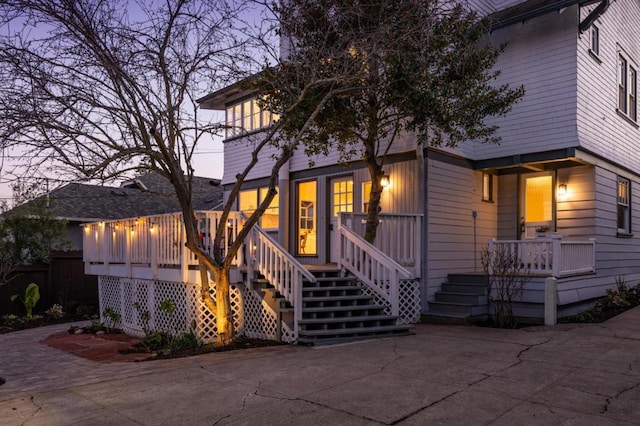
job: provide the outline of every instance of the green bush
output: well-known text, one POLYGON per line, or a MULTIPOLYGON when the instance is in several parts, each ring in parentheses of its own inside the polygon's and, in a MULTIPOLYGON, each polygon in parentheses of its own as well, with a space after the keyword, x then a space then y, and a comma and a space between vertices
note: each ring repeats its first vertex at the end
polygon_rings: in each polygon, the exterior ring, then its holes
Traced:
POLYGON ((640 305, 640 282, 634 286, 627 286, 623 277, 618 277, 616 280, 616 288, 607 290, 605 296, 597 301, 596 305, 592 309, 574 316, 560 319, 561 323, 580 322, 589 322, 587 323, 601 322, 636 306, 640 305))
POLYGON ((169 351, 170 353, 191 349, 196 349, 202 346, 202 344, 198 338, 193 330, 183 333, 172 340, 169 346, 169 351))

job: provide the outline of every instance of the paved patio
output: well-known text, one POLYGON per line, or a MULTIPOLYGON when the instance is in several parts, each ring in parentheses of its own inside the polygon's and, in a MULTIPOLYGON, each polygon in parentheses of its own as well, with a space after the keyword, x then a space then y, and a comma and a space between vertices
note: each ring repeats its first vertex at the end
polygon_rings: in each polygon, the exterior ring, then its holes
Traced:
POLYGON ((75 356, 38 342, 50 335, 67 328, 63 325, 0 335, 0 375, 8 381, 0 387, 0 423, 4 425, 58 425, 81 424, 127 425, 226 424, 383 424, 600 425, 640 425, 640 307, 602 324, 541 327, 522 330, 504 330, 459 326, 417 325, 413 336, 319 348, 280 346, 202 355, 197 357, 137 363, 102 363, 75 356))

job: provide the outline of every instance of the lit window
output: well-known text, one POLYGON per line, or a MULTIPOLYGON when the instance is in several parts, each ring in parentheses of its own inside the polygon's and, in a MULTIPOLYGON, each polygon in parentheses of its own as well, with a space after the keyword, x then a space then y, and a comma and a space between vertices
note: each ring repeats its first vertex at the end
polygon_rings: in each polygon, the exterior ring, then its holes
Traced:
POLYGON ((487 173, 483 173, 482 186, 482 201, 493 202, 493 175, 487 173))
POLYGON ((593 54, 597 56, 599 56, 599 44, 600 38, 599 33, 599 29, 596 25, 592 25, 591 28, 591 45, 590 49, 593 54))
POLYGON ((371 181, 367 181, 369 182, 364 182, 362 185, 363 212, 367 212, 370 196, 372 185, 371 181))
POLYGON ((297 217, 298 224, 297 228, 298 250, 298 254, 303 255, 317 255, 316 221, 317 181, 309 181, 303 182, 297 184, 297 194, 298 198, 297 217))
POLYGON ((332 208, 332 213, 335 218, 341 212, 353 212, 353 180, 349 179, 341 179, 333 181, 332 208))
POLYGON ((617 223, 618 233, 623 234, 630 234, 631 232, 630 189, 630 181, 627 179, 622 177, 618 177, 617 182, 617 223))
POLYGON ((259 130, 269 126, 278 118, 278 115, 260 108, 256 99, 249 99, 226 107, 226 139, 231 138, 242 134, 259 130))
POLYGON ((625 55, 621 53, 619 54, 618 71, 618 111, 635 122, 637 119, 637 69, 625 55))
MULTIPOLYGON (((240 191, 238 200, 239 210, 247 215, 251 215, 258 207, 259 203, 265 199, 268 193, 268 187, 263 187, 259 189, 253 189, 240 191)), ((260 219, 260 227, 267 229, 273 229, 278 228, 279 214, 279 199, 277 194, 272 200, 260 219)))

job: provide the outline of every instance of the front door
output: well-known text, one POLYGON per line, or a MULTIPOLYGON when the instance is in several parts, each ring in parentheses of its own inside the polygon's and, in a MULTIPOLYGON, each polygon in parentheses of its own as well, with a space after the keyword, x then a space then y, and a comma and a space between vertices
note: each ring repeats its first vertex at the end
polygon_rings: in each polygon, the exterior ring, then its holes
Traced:
POLYGON ((328 236, 329 235, 329 242, 328 247, 330 248, 329 261, 335 263, 338 261, 339 253, 339 243, 338 216, 340 212, 353 212, 353 179, 350 177, 335 178, 330 180, 329 189, 330 187, 330 209, 329 213, 330 221, 328 236))
POLYGON ((528 239, 535 238, 538 232, 549 232, 554 230, 553 188, 553 175, 550 173, 537 173, 535 174, 523 175, 522 186, 522 207, 521 228, 520 230, 522 239, 528 239))

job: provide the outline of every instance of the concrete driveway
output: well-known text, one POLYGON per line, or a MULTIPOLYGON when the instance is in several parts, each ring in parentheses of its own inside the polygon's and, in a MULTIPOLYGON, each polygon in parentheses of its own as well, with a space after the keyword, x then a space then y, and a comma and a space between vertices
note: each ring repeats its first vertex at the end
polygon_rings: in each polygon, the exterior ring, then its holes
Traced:
POLYGON ((601 325, 565 325, 515 330, 457 326, 416 325, 416 335, 321 348, 279 346, 152 362, 107 364, 88 361, 37 342, 50 334, 67 328, 63 325, 0 335, 0 375, 8 381, 0 387, 0 425, 198 425, 237 424, 260 425, 305 424, 512 425, 609 425, 640 424, 640 308, 636 308, 601 325))

